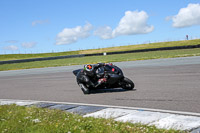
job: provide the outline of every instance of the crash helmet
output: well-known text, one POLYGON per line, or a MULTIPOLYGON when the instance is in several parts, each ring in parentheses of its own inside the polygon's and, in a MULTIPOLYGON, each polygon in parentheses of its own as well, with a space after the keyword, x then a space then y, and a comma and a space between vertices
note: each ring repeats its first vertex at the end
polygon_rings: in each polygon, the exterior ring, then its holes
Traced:
POLYGON ((84 66, 84 71, 85 69, 88 73, 89 72, 93 71, 94 68, 93 65, 89 64, 88 64, 84 66))
POLYGON ((90 64, 86 64, 88 65, 84 65, 84 69, 86 74, 88 75, 86 76, 94 77, 94 73, 93 69, 94 71, 94 66, 90 64))

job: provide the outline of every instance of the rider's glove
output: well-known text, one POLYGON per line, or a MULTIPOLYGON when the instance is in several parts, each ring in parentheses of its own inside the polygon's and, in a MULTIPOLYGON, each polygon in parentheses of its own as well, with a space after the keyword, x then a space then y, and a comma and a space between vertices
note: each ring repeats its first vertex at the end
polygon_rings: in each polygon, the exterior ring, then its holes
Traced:
POLYGON ((102 78, 98 80, 98 82, 99 84, 104 83, 108 80, 106 78, 102 78))

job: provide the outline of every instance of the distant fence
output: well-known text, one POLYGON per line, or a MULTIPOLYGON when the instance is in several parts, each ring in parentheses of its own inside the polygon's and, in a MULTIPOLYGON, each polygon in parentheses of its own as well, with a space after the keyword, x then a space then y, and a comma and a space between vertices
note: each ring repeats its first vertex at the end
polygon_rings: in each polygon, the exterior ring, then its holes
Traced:
POLYGON ((196 45, 180 46, 169 47, 157 48, 146 49, 134 50, 126 51, 112 52, 102 53, 88 54, 84 54, 72 55, 60 56, 50 57, 38 58, 24 59, 16 60, 0 61, 0 65, 5 64, 19 63, 30 62, 36 61, 53 60, 59 59, 72 58, 82 57, 91 56, 96 56, 107 55, 120 54, 133 53, 144 52, 155 51, 172 50, 181 49, 185 49, 200 48, 200 44, 196 45))

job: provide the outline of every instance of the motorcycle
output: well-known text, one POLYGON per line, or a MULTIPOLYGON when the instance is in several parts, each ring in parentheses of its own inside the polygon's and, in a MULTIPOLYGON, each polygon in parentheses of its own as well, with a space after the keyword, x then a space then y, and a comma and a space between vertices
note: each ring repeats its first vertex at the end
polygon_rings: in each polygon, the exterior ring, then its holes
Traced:
MULTIPOLYGON (((77 83, 80 87, 82 90, 84 94, 88 94, 92 91, 90 90, 99 89, 106 88, 104 89, 113 88, 121 88, 127 90, 133 90, 135 86, 135 85, 131 80, 124 76, 124 75, 121 69, 118 67, 114 65, 107 64, 103 66, 98 68, 95 72, 97 76, 102 75, 107 79, 106 82, 96 87, 93 87, 89 85, 85 82, 79 82, 81 81, 77 78, 77 83)), ((73 74, 77 77, 81 71, 83 71, 83 69, 78 69, 73 71, 73 74)))

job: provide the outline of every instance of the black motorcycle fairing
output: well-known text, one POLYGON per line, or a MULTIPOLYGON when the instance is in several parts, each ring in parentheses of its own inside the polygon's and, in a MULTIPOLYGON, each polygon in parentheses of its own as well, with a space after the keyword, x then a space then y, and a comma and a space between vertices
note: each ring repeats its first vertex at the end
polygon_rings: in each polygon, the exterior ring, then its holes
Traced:
POLYGON ((119 80, 123 79, 125 77, 123 75, 119 75, 110 73, 106 73, 107 78, 108 76, 107 80, 106 84, 107 84, 111 85, 116 83, 120 81, 119 80))
MULTIPOLYGON (((134 83, 130 80, 128 78, 124 77, 122 70, 118 67, 114 65, 105 64, 105 65, 99 67, 93 72, 97 75, 94 77, 89 77, 89 75, 85 74, 83 69, 78 69, 73 71, 73 72, 76 77, 78 85, 79 84, 81 84, 88 88, 89 90, 94 89, 111 88, 117 88, 121 87, 126 90, 132 90, 134 87, 134 83), (105 78, 107 79, 106 82, 103 83, 97 86, 96 87, 97 80, 101 78, 105 78)), ((85 95, 88 92, 84 92, 85 95)), ((81 89, 84 91, 85 91, 85 89, 81 89)))
POLYGON ((122 75, 123 77, 123 72, 122 71, 119 67, 112 65, 105 65, 105 71, 110 73, 122 75))
POLYGON ((114 87, 119 87, 120 85, 119 86, 119 81, 123 79, 124 77, 124 76, 120 68, 114 65, 105 65, 104 68, 104 77, 108 78, 107 79, 105 86, 114 87))

